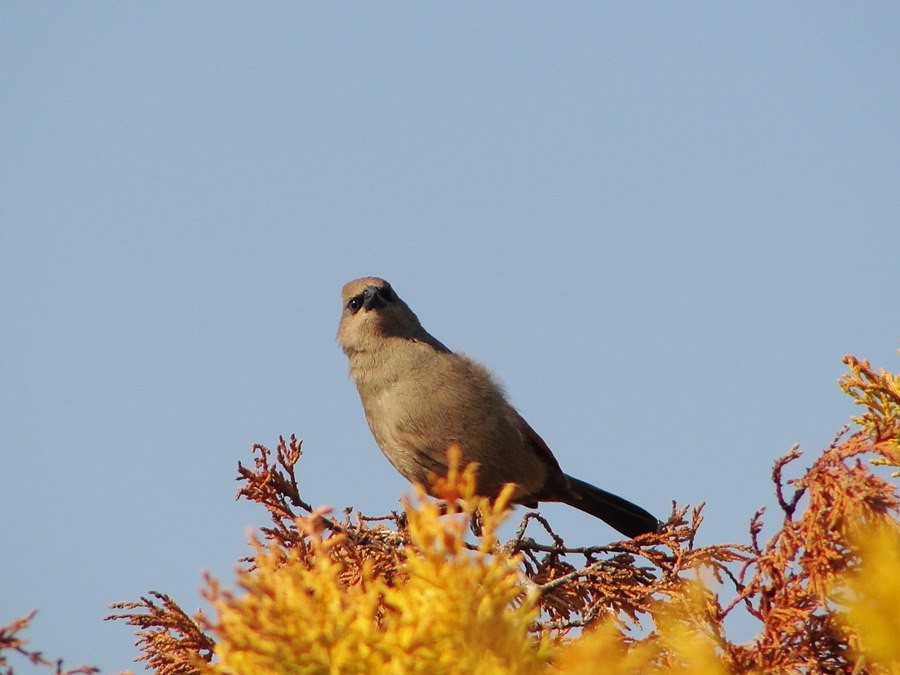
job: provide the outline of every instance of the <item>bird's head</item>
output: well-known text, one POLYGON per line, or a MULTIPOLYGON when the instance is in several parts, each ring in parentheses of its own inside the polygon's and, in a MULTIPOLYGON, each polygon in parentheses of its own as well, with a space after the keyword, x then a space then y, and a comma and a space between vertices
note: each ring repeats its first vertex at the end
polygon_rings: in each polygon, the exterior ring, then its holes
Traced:
POLYGON ((360 351, 373 351, 378 348, 381 340, 391 337, 415 338, 424 333, 417 317, 407 305, 399 298, 386 280, 376 277, 364 277, 345 284, 342 290, 342 302, 343 308, 338 331, 337 339, 344 351, 348 354, 360 351))

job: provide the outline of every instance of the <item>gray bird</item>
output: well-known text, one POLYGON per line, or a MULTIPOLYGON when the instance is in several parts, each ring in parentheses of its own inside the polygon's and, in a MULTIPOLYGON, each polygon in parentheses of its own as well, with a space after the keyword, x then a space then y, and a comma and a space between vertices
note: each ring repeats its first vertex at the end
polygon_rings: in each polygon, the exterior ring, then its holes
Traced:
POLYGON ((393 466, 409 481, 421 483, 427 489, 435 475, 447 474, 447 450, 453 443, 461 447, 463 465, 478 462, 477 491, 481 496, 496 497, 505 484, 515 484, 512 502, 534 508, 540 502, 562 502, 593 515, 630 538, 659 529, 659 520, 640 506, 564 473, 546 443, 508 402, 503 391, 487 369, 463 354, 454 353, 424 329, 414 313, 383 278, 368 277, 349 282, 342 289, 343 310, 337 338, 349 361, 350 378, 356 383, 367 419, 376 442, 393 466))

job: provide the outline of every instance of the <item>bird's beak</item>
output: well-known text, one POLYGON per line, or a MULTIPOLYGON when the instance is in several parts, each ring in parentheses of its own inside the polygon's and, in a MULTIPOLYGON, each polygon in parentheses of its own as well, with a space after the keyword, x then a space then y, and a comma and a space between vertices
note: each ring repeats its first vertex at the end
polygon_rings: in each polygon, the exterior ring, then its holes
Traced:
POLYGON ((363 307, 367 310, 371 309, 374 306, 384 304, 380 294, 380 290, 377 286, 368 285, 363 292, 363 307))

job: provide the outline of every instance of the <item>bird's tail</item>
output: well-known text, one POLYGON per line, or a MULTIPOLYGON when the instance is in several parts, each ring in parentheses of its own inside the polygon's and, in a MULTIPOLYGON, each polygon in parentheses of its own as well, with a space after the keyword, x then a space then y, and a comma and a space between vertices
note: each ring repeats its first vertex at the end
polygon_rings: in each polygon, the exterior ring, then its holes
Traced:
POLYGON ((564 496, 561 501, 602 520, 621 533, 629 537, 633 537, 658 530, 660 523, 657 518, 644 509, 620 497, 571 476, 566 475, 571 487, 571 493, 564 496))

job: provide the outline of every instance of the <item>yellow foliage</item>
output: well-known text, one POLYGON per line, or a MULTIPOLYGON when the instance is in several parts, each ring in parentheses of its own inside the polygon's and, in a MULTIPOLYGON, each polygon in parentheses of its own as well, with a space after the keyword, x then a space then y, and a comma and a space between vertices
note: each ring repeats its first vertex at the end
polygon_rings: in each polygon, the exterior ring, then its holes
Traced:
POLYGON ((442 517, 440 505, 423 500, 423 491, 418 490, 416 503, 406 502, 410 534, 416 550, 406 557, 407 582, 386 594, 385 642, 392 657, 390 671, 400 673, 480 673, 535 672, 546 663, 547 653, 529 635, 529 627, 537 617, 535 593, 523 593, 519 583, 518 556, 509 556, 497 548, 496 530, 506 517, 512 485, 494 502, 474 496, 476 466, 470 465, 461 475, 452 469, 448 478, 438 480, 435 490, 447 498, 452 514, 442 517), (477 509, 483 531, 476 551, 469 550, 464 539, 468 526, 477 509))
POLYGON ((900 590, 900 530, 895 522, 891 523, 883 522, 874 527, 861 527, 856 530, 855 542, 861 553, 861 564, 855 572, 844 575, 837 586, 835 594, 847 607, 845 629, 855 645, 859 660, 866 665, 870 672, 900 673, 900 590))
POLYGON ((219 613, 216 631, 219 637, 216 649, 219 662, 210 670, 225 673, 288 673, 361 672, 378 670, 383 661, 373 647, 379 642, 375 634, 381 587, 376 580, 366 579, 359 584, 344 587, 339 580, 340 566, 329 558, 326 551, 334 543, 316 539, 314 544, 316 551, 316 563, 308 569, 294 553, 286 559, 275 547, 258 551, 256 571, 241 573, 239 583, 245 593, 239 598, 218 591, 214 585, 212 595, 219 613))
POLYGON ((613 620, 606 620, 561 649, 561 654, 558 662, 559 672, 565 675, 596 675, 599 664, 603 664, 603 675, 625 675, 646 672, 654 661, 657 654, 656 646, 648 642, 635 643, 628 641, 613 620))
POLYGON ((639 640, 627 639, 613 619, 607 619, 598 627, 587 632, 570 644, 562 648, 559 661, 560 671, 563 675, 595 675, 601 663, 603 675, 628 675, 663 672, 675 675, 725 675, 730 672, 712 637, 702 631, 706 618, 704 591, 697 583, 685 583, 681 593, 667 601, 658 601, 653 609, 657 631, 639 640))
MULTIPOLYGON (((866 429, 876 443, 887 441, 892 444, 894 451, 900 451, 900 377, 880 368, 877 374, 867 360, 861 360, 849 355, 844 357, 844 362, 850 369, 850 373, 845 374, 839 381, 841 388, 854 399, 855 403, 867 409, 864 414, 852 417, 853 421, 866 429)), ((896 455, 894 459, 900 460, 896 455)))
POLYGON ((534 598, 519 588, 518 558, 499 551, 494 533, 505 517, 510 492, 505 492, 494 502, 474 496, 474 466, 462 473, 452 472, 438 489, 449 500, 447 510, 425 499, 420 491, 415 502, 407 504, 412 545, 406 552, 405 576, 388 585, 365 564, 360 581, 347 585, 342 578, 342 565, 329 555, 344 535, 337 534, 324 539, 316 529, 316 516, 298 520, 298 526, 309 534, 314 547, 311 565, 297 551, 285 551, 277 546, 257 547, 256 570, 239 573, 243 596, 235 597, 212 585, 210 595, 220 615, 216 626, 218 663, 207 667, 209 672, 259 675, 297 673, 536 673, 546 665, 550 650, 529 635, 529 627, 537 617, 534 598), (465 541, 466 529, 477 508, 484 531, 476 550, 470 550, 465 541))

